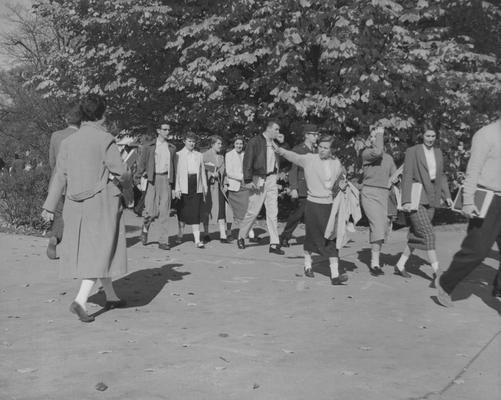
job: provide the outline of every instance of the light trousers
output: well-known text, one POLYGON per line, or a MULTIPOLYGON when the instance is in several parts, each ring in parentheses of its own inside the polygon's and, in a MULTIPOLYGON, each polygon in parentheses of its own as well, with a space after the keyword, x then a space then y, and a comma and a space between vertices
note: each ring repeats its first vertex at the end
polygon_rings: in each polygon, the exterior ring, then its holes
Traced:
POLYGON ((278 223, 278 196, 277 177, 275 173, 266 177, 264 185, 256 190, 250 190, 248 207, 245 215, 239 226, 239 239, 246 238, 256 219, 264 203, 266 210, 266 219, 267 227, 270 237, 270 244, 279 244, 278 223))

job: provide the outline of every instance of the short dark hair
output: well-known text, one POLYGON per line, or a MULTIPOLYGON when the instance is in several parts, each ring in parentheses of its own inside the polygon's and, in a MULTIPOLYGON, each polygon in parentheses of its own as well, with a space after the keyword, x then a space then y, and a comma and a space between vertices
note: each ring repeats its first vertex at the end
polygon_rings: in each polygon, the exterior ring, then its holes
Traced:
POLYGON ((309 124, 304 124, 300 127, 299 132, 302 136, 303 140, 305 139, 306 134, 313 133, 319 133, 318 128, 318 126, 314 124, 311 124, 307 123, 309 124))
POLYGON ((244 136, 240 135, 236 135, 233 139, 232 141, 233 145, 237 140, 241 140, 245 145, 245 140, 244 136))
POLYGON ((319 138, 318 143, 319 144, 325 142, 329 142, 332 146, 332 144, 334 141, 334 137, 330 135, 323 135, 319 138))
POLYGON ((184 140, 186 140, 190 139, 195 141, 195 143, 198 139, 197 135, 193 132, 191 131, 187 131, 184 136, 184 140))
POLYGON ((82 101, 80 105, 80 109, 82 116, 82 121, 96 121, 100 120, 103 116, 106 109, 106 101, 104 97, 100 95, 96 94, 90 94, 82 101))
POLYGON ((81 124, 82 118, 82 114, 79 106, 73 106, 66 114, 66 122, 71 125, 75 125, 79 126, 81 124))

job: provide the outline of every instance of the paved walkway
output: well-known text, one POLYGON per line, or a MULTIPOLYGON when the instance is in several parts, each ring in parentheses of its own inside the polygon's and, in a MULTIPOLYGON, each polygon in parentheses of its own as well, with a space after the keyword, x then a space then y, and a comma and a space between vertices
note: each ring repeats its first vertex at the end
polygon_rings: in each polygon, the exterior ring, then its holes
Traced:
MULTIPOLYGON (((377 278, 370 276, 366 265, 370 256, 366 230, 351 235, 353 240, 341 253, 341 266, 351 278, 345 287, 330 286, 327 262, 315 259, 315 279, 302 277, 302 247, 294 244, 283 256, 269 255, 267 245, 251 246, 244 250, 214 241, 201 251, 188 241, 168 252, 159 250, 154 243, 145 247, 138 243, 140 219, 127 215, 130 274, 114 282, 118 293, 129 301, 129 308, 102 313, 103 295, 99 292, 90 298, 89 310, 98 314, 95 323, 82 324, 67 309, 79 286, 79 280, 58 280, 58 263, 45 258, 46 238, 0 234, 0 270, 2 281, 0 296, 0 399, 67 400, 101 399, 132 400, 171 399, 361 400, 384 399, 500 400, 501 396, 501 302, 490 297, 491 283, 499 263, 496 250, 454 293, 455 307, 447 310, 432 301, 436 290, 429 288, 431 269, 421 252, 410 261, 411 280, 392 275, 392 268, 385 267, 385 275, 377 278), (105 391, 95 390, 98 382, 108 385, 105 391)), ((464 225, 437 228, 438 258, 444 265, 448 263, 463 237, 464 225)), ((405 230, 395 231, 385 250, 384 262, 394 263, 405 242, 405 230)), ((149 236, 156 241, 155 231, 149 236)))

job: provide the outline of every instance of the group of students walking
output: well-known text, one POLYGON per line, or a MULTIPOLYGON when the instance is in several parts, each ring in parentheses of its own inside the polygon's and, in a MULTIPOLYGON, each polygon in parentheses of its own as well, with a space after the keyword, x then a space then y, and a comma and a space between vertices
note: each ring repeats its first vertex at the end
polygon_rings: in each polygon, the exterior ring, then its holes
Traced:
MULTIPOLYGON (((238 228, 237 249, 245 249, 247 237, 256 240, 252 228, 263 205, 266 209, 266 223, 270 238, 269 253, 283 255, 296 226, 303 218, 305 225, 304 252, 304 275, 313 278, 312 253, 328 257, 332 284, 341 285, 348 280, 347 275, 339 272, 340 226, 347 223, 346 210, 358 209, 358 190, 347 180, 345 170, 333 152, 333 136, 320 134, 315 124, 304 124, 300 131, 304 141, 291 151, 280 146, 284 140, 278 121, 269 121, 263 132, 250 139, 245 147, 243 137, 234 137, 232 150, 222 155, 223 139, 218 136, 211 137, 211 148, 203 154, 196 150, 197 138, 193 133, 185 134, 183 148, 179 151, 169 142, 170 126, 164 123, 157 130, 157 138, 143 144, 134 179, 145 178, 147 183, 141 240, 146 245, 151 224, 157 217, 161 228, 159 249, 170 250, 169 231, 172 227, 171 207, 176 208, 177 228, 176 242, 181 243, 185 226, 190 224, 196 248, 204 248, 212 224, 217 224, 221 243, 230 243, 232 239, 228 223, 238 228), (278 233, 278 193, 277 176, 281 156, 293 164, 289 172, 291 197, 296 201, 282 234, 278 233), (201 223, 204 227, 204 238, 200 231, 201 223)), ((363 176, 361 181, 360 202, 369 222, 369 239, 371 246, 370 272, 374 277, 384 274, 380 261, 380 252, 391 228, 390 197, 396 184, 401 192, 401 209, 408 214, 410 225, 407 243, 394 269, 394 273, 407 278, 411 276, 405 269, 406 262, 414 249, 426 250, 432 266, 440 305, 451 306, 450 294, 456 285, 484 259, 495 241, 501 243, 501 122, 497 121, 475 134, 464 187, 464 211, 470 218, 467 236, 448 269, 439 268, 432 217, 442 201, 450 207, 452 202, 444 169, 444 156, 436 145, 436 133, 431 129, 424 130, 421 143, 407 149, 403 168, 397 169, 392 157, 385 152, 384 129, 374 129, 369 135, 361 153, 363 176), (494 199, 485 218, 480 220, 474 204, 474 192, 478 186, 494 191, 494 199)), ((101 280, 106 296, 106 308, 124 307, 127 301, 117 298, 110 278, 127 272, 127 261, 122 210, 132 202, 132 176, 123 164, 115 141, 103 126, 106 103, 103 97, 91 94, 78 107, 81 124, 75 123, 75 115, 71 114, 71 128, 65 134, 55 133, 52 138, 59 141, 57 158, 42 216, 47 220, 60 219, 56 226, 64 227, 64 240, 60 227, 49 241, 48 255, 52 258, 60 257, 63 272, 82 279, 80 290, 69 309, 82 321, 90 322, 95 318, 86 312, 87 299, 97 279, 101 280)), ((494 296, 501 297, 501 278, 498 271, 493 291, 494 296)))

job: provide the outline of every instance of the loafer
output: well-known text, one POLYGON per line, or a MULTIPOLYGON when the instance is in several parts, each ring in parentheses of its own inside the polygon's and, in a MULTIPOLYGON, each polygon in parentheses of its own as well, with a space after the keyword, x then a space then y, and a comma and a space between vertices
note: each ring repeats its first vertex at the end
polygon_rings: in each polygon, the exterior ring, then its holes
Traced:
POLYGON ((230 239, 228 238, 221 238, 220 241, 220 243, 228 244, 231 243, 230 239))
POLYGON ((495 286, 493 287, 492 296, 495 297, 501 298, 501 289, 495 286))
POLYGON ((432 274, 432 279, 429 286, 431 288, 436 288, 436 284, 437 274, 435 273, 432 274))
POLYGON ((246 245, 245 247, 245 240, 243 238, 239 238, 237 241, 237 245, 239 249, 245 249, 246 245))
POLYGON ((284 251, 280 249, 280 246, 276 245, 270 245, 269 249, 269 253, 280 255, 284 255, 285 253, 284 251))
POLYGON ((53 260, 58 259, 56 251, 57 245, 57 239, 55 236, 51 236, 53 237, 50 237, 46 252, 48 258, 53 260))
POLYGON ((147 245, 148 241, 148 232, 142 231, 140 236, 142 244, 145 246, 147 245))
POLYGON ((159 243, 158 248, 162 250, 170 250, 170 245, 167 243, 159 243))
POLYGON ((334 285, 341 285, 345 282, 349 280, 348 279, 347 275, 343 274, 340 275, 334 278, 331 278, 331 284, 334 285))
POLYGON ((92 316, 89 316, 86 311, 85 311, 81 305, 74 301, 73 301, 70 306, 69 311, 77 315, 80 321, 87 323, 93 322, 96 319, 92 316))
POLYGON ((436 297, 439 304, 447 308, 453 307, 453 305, 451 297, 443 288, 440 283, 439 279, 436 279, 436 283, 435 284, 437 289, 437 293, 436 297))
POLYGON ((304 274, 305 276, 310 278, 314 278, 314 273, 312 269, 310 268, 306 269, 304 269, 304 274))
POLYGON ((412 276, 412 275, 408 273, 405 269, 401 271, 395 266, 394 269, 394 274, 397 275, 401 276, 405 278, 411 278, 412 276))
POLYGON ((384 273, 382 269, 379 266, 369 267, 370 273, 373 276, 377 276, 384 275, 384 273))
POLYGON ((290 247, 289 240, 286 238, 281 238, 280 242, 280 246, 282 247, 286 247, 286 248, 290 247))
POLYGON ((106 301, 104 308, 107 310, 109 310, 117 308, 124 308, 127 304, 126 300, 122 299, 114 301, 106 301))
POLYGON ((205 246, 203 242, 199 242, 195 244, 198 249, 204 249, 205 247, 205 246))

